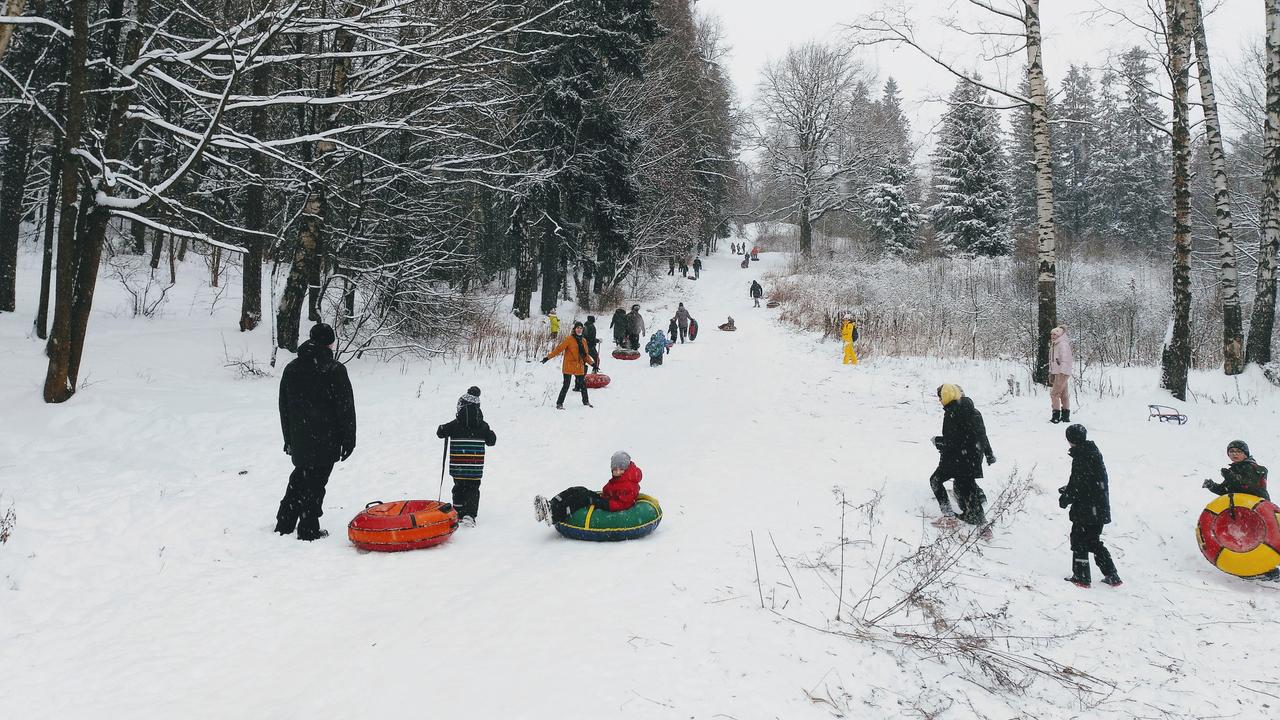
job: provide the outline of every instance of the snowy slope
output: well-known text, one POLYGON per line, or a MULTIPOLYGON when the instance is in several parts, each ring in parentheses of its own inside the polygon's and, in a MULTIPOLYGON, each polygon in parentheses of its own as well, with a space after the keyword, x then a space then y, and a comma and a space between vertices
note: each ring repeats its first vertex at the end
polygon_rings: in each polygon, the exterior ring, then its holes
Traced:
MULTIPOLYGON (((289 471, 275 410, 277 378, 239 379, 224 357, 269 357, 268 333, 236 334, 234 290, 209 312, 210 291, 187 277, 163 319, 129 320, 106 282, 85 355, 86 387, 63 407, 39 402, 44 356, 26 334, 32 307, 0 318, 0 503, 14 503, 19 525, 0 553, 0 718, 166 717, 349 718, 376 712, 484 718, 1197 717, 1274 713, 1280 697, 1273 664, 1279 597, 1274 589, 1222 575, 1199 556, 1192 527, 1230 439, 1244 437, 1262 464, 1280 465, 1278 395, 1259 377, 1194 376, 1202 402, 1185 406, 1193 421, 1181 428, 1146 422, 1146 402, 1168 402, 1152 370, 1111 370, 1075 410, 1109 461, 1115 522, 1106 533, 1126 585, 1080 590, 1061 581, 1070 568, 1066 515, 1055 503, 1069 466, 1061 427, 1047 424, 1047 397, 1003 396, 1013 366, 873 357, 857 367, 839 366, 839 346, 780 327, 772 310, 751 308, 747 283, 785 261, 768 252, 747 271, 726 253, 707 259, 701 281, 673 280, 661 306, 644 308, 662 330, 680 300, 703 325, 698 342, 676 347, 662 368, 604 359, 614 382, 583 409, 571 394, 562 413, 552 408, 561 377, 553 363, 473 367, 458 361, 353 362, 360 444, 330 481, 324 524, 334 535, 313 545, 273 535, 274 511, 289 471), (941 414, 932 391, 940 382, 959 382, 983 410, 999 462, 983 484, 993 498, 1013 468, 1034 469, 1036 494, 943 584, 949 617, 1006 606, 1007 635, 1064 638, 1000 645, 1099 677, 1103 695, 1082 695, 1042 677, 1023 692, 985 690, 996 683, 959 660, 825 633, 854 627, 835 621, 841 514, 836 489, 856 505, 884 492, 873 518, 851 508, 846 521, 845 602, 856 603, 877 569, 937 536, 928 481, 941 414), (344 523, 369 500, 437 496, 442 446, 433 433, 471 383, 483 388, 482 406, 499 439, 488 458, 478 528, 461 530, 440 548, 396 555, 359 554, 345 540, 344 523), (573 542, 532 521, 531 498, 573 485, 600 486, 613 450, 627 449, 646 474, 641 489, 663 502, 665 522, 647 539, 614 545, 573 542), (732 313, 738 333, 715 330, 732 313)), ((877 589, 877 608, 893 600, 892 577, 877 589)))

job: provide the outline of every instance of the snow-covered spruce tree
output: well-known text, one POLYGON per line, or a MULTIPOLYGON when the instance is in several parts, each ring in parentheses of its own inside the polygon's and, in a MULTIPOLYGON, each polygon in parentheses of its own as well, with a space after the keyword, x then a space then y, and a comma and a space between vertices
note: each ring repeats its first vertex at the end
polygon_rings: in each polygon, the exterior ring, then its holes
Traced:
POLYGON ((1089 66, 1071 64, 1062 83, 1060 100, 1055 105, 1054 149, 1055 213, 1058 230, 1069 240, 1078 241, 1089 237, 1092 229, 1089 223, 1091 203, 1091 195, 1087 184, 1097 143, 1098 131, 1096 124, 1098 108, 1094 84, 1089 66))
POLYGON ((533 57, 532 62, 518 67, 512 78, 520 86, 535 89, 529 99, 512 110, 513 135, 522 151, 522 180, 513 203, 510 230, 519 255, 513 312, 517 317, 528 318, 536 271, 541 269, 541 311, 549 311, 557 301, 569 257, 578 254, 583 230, 594 233, 602 252, 620 256, 636 192, 633 174, 638 143, 607 95, 618 77, 640 77, 646 48, 659 34, 651 0, 611 0, 566 4, 552 0, 524 3, 529 17, 548 15, 546 31, 521 34, 513 50, 533 57))
POLYGON ((1169 138, 1160 128, 1168 115, 1157 107, 1158 96, 1153 87, 1153 70, 1146 50, 1136 47, 1122 54, 1118 65, 1104 72, 1099 95, 1098 141, 1090 161, 1087 185, 1092 202, 1089 223, 1106 243, 1125 246, 1149 253, 1167 247, 1171 220, 1169 138))
POLYGON ((890 157, 885 160, 881 170, 881 181, 873 184, 866 189, 863 216, 868 225, 872 241, 886 253, 898 256, 914 254, 918 249, 918 234, 922 219, 922 212, 919 204, 911 200, 909 195, 910 169, 895 158, 890 157))
POLYGON ((946 251, 959 254, 995 256, 1008 254, 1012 248, 1010 233, 1010 195, 1006 182, 1005 156, 1000 141, 1000 124, 983 90, 964 79, 958 81, 950 94, 933 156, 933 205, 928 209, 940 246, 946 251))

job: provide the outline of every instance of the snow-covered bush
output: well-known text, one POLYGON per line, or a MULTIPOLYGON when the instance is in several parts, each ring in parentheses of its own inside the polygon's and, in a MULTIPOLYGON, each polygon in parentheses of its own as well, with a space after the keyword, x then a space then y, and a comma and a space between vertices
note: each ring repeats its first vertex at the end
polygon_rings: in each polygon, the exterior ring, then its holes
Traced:
MULTIPOLYGON (((16 524, 16 513, 11 503, 0 515, 0 545, 7 543, 16 524)), ((1 501, 3 496, 0 496, 1 501)))
MULTIPOLYGON (((839 313, 850 310, 859 324, 859 353, 920 356, 1018 359, 1029 364, 1035 356, 1037 304, 1033 260, 1015 258, 933 258, 913 263, 898 258, 876 258, 856 250, 795 259, 787 270, 769 277, 765 288, 770 299, 783 302, 782 317, 798 326, 835 338, 839 313)), ((1170 273, 1162 263, 1148 261, 1062 259, 1058 264, 1058 319, 1073 337, 1075 354, 1081 365, 1096 363, 1125 366, 1157 364, 1168 325, 1170 308, 1170 273)), ((1221 363, 1221 314, 1215 296, 1199 291, 1193 301, 1193 362, 1200 368, 1221 363)), ((1213 288, 1213 277, 1199 272, 1192 280, 1196 288, 1213 288)))

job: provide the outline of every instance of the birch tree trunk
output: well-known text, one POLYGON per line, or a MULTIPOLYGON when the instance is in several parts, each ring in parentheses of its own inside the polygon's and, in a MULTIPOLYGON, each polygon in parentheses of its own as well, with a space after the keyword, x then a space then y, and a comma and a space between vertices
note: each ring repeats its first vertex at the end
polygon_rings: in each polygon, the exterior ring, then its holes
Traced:
POLYGON ((1054 201, 1052 167, 1053 156, 1042 53, 1042 37, 1039 13, 1039 0, 1026 0, 1024 18, 1028 61, 1027 68, 1031 102, 1030 111, 1035 171, 1035 193, 1038 260, 1037 277, 1038 310, 1037 331, 1038 336, 1034 381, 1044 384, 1049 384, 1049 367, 1050 333, 1057 324, 1056 309, 1056 228, 1054 222, 1054 201))
POLYGON ((1190 139, 1188 98, 1189 84, 1190 37, 1186 7, 1188 0, 1165 0, 1167 25, 1168 62, 1172 88, 1173 120, 1172 143, 1174 207, 1174 253, 1172 274, 1173 286, 1172 328, 1169 341, 1162 353, 1162 386, 1170 391, 1176 399, 1185 400, 1191 355, 1190 336, 1190 260, 1191 246, 1190 139))
POLYGON ((1201 0, 1187 0, 1188 21, 1194 38, 1199 87, 1205 122, 1205 134, 1210 156, 1215 213, 1215 227, 1218 244, 1218 264, 1223 314, 1223 345, 1224 373, 1228 375, 1240 374, 1244 369, 1242 315, 1238 286, 1237 256, 1233 235, 1233 218, 1229 179, 1211 68, 1210 55, 1204 28, 1201 0))
MULTIPOLYGON (((55 228, 54 224, 58 206, 61 162, 60 154, 62 135, 55 130, 49 157, 49 175, 43 232, 43 245, 40 290, 36 315, 34 322, 34 332, 39 339, 48 339, 48 319, 49 297, 53 267, 54 239, 55 228)), ((60 101, 57 107, 63 106, 60 101)))
MULTIPOLYGON (((296 352, 298 345, 300 319, 302 304, 309 294, 309 282, 319 272, 321 238, 326 210, 326 196, 323 181, 312 179, 309 184, 292 265, 283 291, 277 313, 277 347, 296 352)), ((348 29, 340 28, 335 32, 334 49, 335 54, 327 97, 338 97, 346 92, 350 57, 354 49, 355 37, 348 29)), ((332 160, 331 156, 338 148, 333 141, 325 139, 315 142, 316 153, 315 162, 321 170, 317 174, 323 177, 323 167, 332 160)), ((336 126, 336 115, 342 105, 335 104, 323 114, 317 130, 321 133, 336 126)), ((359 14, 360 6, 353 4, 349 11, 351 15, 359 14)), ((309 315, 313 320, 317 317, 311 303, 309 315)))
POLYGON ((1275 319, 1277 252, 1280 247, 1280 0, 1265 0, 1266 24, 1266 113, 1264 135, 1264 148, 1262 222, 1256 292, 1245 359, 1249 362, 1262 364, 1271 361, 1271 346, 1275 319))

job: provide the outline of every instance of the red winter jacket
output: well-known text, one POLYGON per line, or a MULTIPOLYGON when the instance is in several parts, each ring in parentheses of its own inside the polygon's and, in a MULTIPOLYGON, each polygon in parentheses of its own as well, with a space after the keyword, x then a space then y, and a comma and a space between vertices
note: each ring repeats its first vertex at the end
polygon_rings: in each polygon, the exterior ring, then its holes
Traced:
POLYGON ((601 494, 608 503, 608 510, 616 512, 631 508, 636 503, 639 493, 639 484, 642 478, 641 470, 632 461, 620 476, 611 478, 602 489, 601 494))

